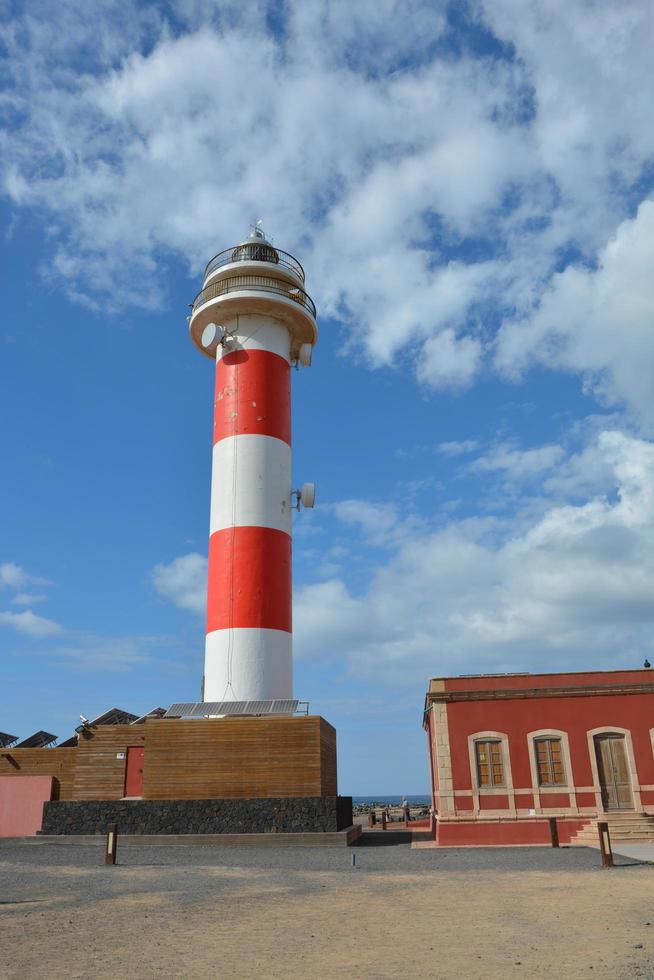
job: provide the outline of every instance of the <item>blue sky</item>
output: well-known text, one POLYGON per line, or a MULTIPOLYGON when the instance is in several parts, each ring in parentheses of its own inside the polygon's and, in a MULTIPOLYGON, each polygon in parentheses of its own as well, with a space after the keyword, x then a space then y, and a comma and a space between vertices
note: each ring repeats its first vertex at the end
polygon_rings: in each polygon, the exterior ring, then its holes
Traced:
POLYGON ((340 791, 358 794, 424 791, 428 774, 420 711, 428 679, 438 674, 638 666, 652 652, 654 608, 654 277, 654 136, 650 112, 652 11, 644 3, 497 1, 454 4, 407 2, 212 3, 195 0, 166 4, 98 3, 92 24, 79 0, 52 4, 0 2, 0 64, 4 86, 0 162, 2 492, 0 514, 0 728, 25 735, 42 726, 66 738, 78 720, 116 704, 138 712, 200 695, 210 471, 212 369, 187 340, 185 316, 209 257, 240 239, 259 216, 272 240, 302 260, 319 313, 320 339, 311 368, 294 374, 294 479, 318 482, 318 507, 295 520, 295 689, 338 728, 340 791))

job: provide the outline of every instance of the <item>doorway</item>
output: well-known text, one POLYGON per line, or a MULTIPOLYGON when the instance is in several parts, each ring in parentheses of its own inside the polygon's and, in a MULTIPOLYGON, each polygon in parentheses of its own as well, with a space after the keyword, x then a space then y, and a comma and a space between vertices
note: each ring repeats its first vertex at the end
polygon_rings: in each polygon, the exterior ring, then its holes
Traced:
POLYGON ((633 809, 633 802, 631 782, 624 735, 618 734, 604 734, 595 736, 595 748, 603 808, 606 810, 633 809))
POLYGON ((124 797, 142 797, 143 789, 143 780, 144 746, 138 747, 127 747, 127 754, 124 797))

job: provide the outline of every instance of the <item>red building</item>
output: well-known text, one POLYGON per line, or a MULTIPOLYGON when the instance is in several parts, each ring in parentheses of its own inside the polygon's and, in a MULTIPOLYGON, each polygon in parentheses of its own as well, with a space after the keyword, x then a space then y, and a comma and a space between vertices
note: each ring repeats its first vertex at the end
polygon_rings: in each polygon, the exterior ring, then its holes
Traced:
POLYGON ((614 831, 638 839, 654 837, 654 717, 654 670, 632 670, 551 674, 480 675, 431 679, 425 703, 424 727, 427 732, 433 804, 437 817, 437 842, 442 845, 462 845, 550 843, 548 817, 557 816, 560 843, 581 842, 595 833, 594 820, 608 818, 614 831))

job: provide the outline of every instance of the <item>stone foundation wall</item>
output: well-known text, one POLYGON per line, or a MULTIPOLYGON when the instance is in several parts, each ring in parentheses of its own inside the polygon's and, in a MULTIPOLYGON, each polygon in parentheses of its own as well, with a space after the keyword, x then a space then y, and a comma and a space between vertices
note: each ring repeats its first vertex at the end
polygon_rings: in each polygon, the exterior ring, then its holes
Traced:
POLYGON ((161 800, 54 801, 44 803, 42 835, 74 835, 105 834, 111 824, 117 824, 120 834, 154 834, 287 833, 332 832, 342 830, 352 824, 352 797, 327 797, 191 800, 161 800))

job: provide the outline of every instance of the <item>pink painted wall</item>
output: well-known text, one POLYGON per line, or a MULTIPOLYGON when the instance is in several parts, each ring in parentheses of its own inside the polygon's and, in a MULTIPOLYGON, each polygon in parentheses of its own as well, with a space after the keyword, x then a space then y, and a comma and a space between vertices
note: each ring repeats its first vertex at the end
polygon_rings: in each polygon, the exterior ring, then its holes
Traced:
POLYGON ((43 803, 50 800, 52 796, 53 780, 51 776, 0 776, 0 837, 19 837, 34 836, 42 827, 43 803))

